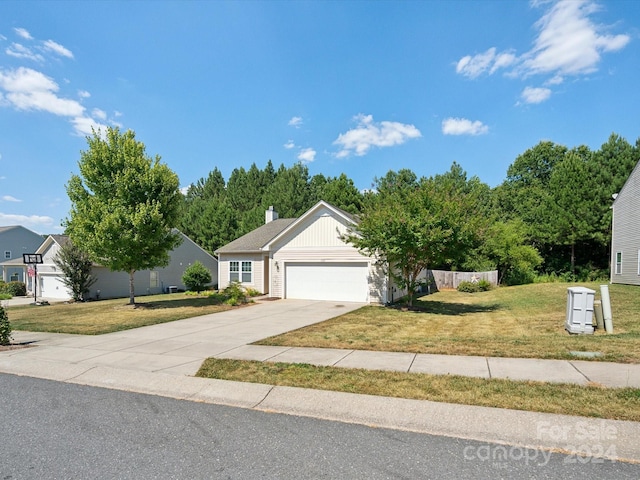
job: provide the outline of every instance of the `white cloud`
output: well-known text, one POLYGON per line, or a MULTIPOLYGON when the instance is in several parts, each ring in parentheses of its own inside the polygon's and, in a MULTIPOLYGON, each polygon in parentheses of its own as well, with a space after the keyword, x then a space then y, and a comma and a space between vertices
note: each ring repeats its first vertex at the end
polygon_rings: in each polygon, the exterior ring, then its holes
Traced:
POLYGON ((83 90, 79 90, 78 92, 78 96, 81 98, 87 98, 91 97, 91 96, 90 92, 83 90))
POLYGON ((13 42, 10 46, 5 49, 5 53, 10 56, 17 58, 30 60, 38 62, 44 61, 44 57, 41 55, 34 52, 29 48, 21 44, 13 42))
POLYGON ((293 140, 289 140, 282 146, 286 149, 291 149, 295 148, 295 142, 294 144, 293 140))
POLYGON ((5 90, 5 98, 16 108, 20 110, 40 110, 62 116, 79 116, 85 111, 84 107, 76 101, 59 97, 56 93, 60 87, 50 78, 40 72, 24 67, 19 67, 17 70, 0 71, 0 89, 5 90))
POLYGON ((97 119, 105 121, 107 118, 107 113, 104 111, 98 108, 94 108, 92 111, 92 116, 97 119))
POLYGON ((48 216, 44 216, 32 215, 28 216, 24 215, 7 214, 0 212, 0 226, 5 226, 20 225, 28 228, 49 227, 54 224, 54 219, 48 216))
POLYGON ((590 73, 597 70, 597 66, 601 59, 600 53, 619 50, 625 46, 631 40, 628 35, 613 35, 603 34, 604 27, 593 23, 589 17, 600 9, 597 4, 589 0, 562 0, 552 5, 551 9, 534 25, 539 31, 532 50, 526 54, 522 66, 525 75, 553 73, 563 75, 576 75, 590 73))
POLYGON ((469 78, 476 78, 483 74, 493 74, 499 70, 511 68, 507 73, 511 76, 525 78, 534 75, 550 75, 549 85, 561 83, 566 75, 583 75, 596 71, 601 60, 601 53, 618 51, 626 46, 630 40, 630 36, 626 34, 611 35, 607 33, 607 27, 593 22, 591 17, 601 9, 593 0, 561 0, 556 2, 532 2, 534 7, 544 6, 548 9, 534 25, 537 35, 530 50, 519 56, 512 51, 497 52, 496 47, 492 47, 480 54, 463 56, 456 64, 456 72, 469 78))
POLYGON ((49 39, 43 43, 45 50, 69 58, 74 58, 73 53, 69 50, 63 46, 54 41, 49 39))
POLYGON ((384 121, 377 123, 373 121, 372 115, 366 115, 360 114, 353 118, 358 123, 357 127, 339 135, 339 136, 332 144, 341 146, 341 150, 336 155, 337 158, 344 158, 354 154, 359 157, 367 154, 371 147, 388 147, 405 143, 409 139, 421 137, 420 131, 413 125, 396 122, 384 121))
POLYGON ((303 124, 303 120, 302 117, 296 116, 294 116, 289 120, 288 125, 297 128, 301 128, 299 127, 303 124))
POLYGON ((462 118, 454 118, 450 117, 442 121, 442 133, 446 135, 482 135, 488 133, 489 127, 478 121, 473 121, 462 118))
POLYGON ((297 157, 302 163, 310 163, 314 161, 317 152, 312 148, 306 148, 302 149, 297 157))
POLYGON ((6 41, 7 39, 7 37, 3 36, 5 35, 0 34, 0 40, 2 41, 6 41))
POLYGON ((98 131, 99 129, 102 133, 106 133, 107 130, 107 126, 97 121, 92 118, 84 116, 80 116, 72 118, 71 122, 74 126, 74 129, 77 134, 81 136, 93 136, 93 130, 98 131))
POLYGON ((5 195, 1 197, 2 201, 11 202, 20 202, 23 200, 20 200, 12 196, 8 195, 5 195))
POLYGON ((28 40, 32 40, 33 38, 27 30, 23 28, 14 28, 15 33, 19 36, 23 38, 28 40))
POLYGON ((8 104, 19 110, 29 111, 34 110, 44 111, 58 116, 71 117, 71 122, 77 134, 83 136, 92 134, 92 128, 106 131, 106 126, 100 121, 106 121, 108 115, 102 110, 95 107, 92 111, 95 120, 85 114, 85 108, 79 101, 58 96, 59 87, 55 81, 38 71, 24 67, 13 70, 0 70, 0 104, 8 104), (6 92, 2 96, 2 89, 6 92))
POLYGON ((547 88, 527 87, 522 91, 521 97, 525 103, 531 104, 535 104, 543 102, 550 98, 552 91, 547 88))

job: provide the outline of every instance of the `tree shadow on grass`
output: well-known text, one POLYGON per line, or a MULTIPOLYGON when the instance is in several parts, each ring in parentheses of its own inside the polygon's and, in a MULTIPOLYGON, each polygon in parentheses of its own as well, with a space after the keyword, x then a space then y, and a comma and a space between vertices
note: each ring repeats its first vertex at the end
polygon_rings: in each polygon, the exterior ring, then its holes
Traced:
POLYGON ((165 309, 191 307, 196 308, 200 307, 220 305, 224 304, 225 298, 219 295, 214 295, 206 297, 198 297, 170 300, 158 300, 145 302, 144 299, 140 300, 136 300, 135 308, 146 309, 165 309))
POLYGON ((413 307, 408 307, 405 305, 395 305, 391 307, 403 311, 409 311, 417 313, 426 313, 440 315, 461 315, 492 312, 499 310, 503 307, 500 304, 480 305, 434 301, 431 300, 427 301, 416 300, 413 307))

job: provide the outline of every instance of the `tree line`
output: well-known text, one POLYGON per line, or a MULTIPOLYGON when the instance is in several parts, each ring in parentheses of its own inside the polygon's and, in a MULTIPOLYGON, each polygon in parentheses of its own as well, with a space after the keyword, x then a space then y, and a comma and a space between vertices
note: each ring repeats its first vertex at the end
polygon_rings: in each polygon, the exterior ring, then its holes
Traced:
MULTIPOLYGON (((92 261, 130 275, 130 303, 134 303, 133 275, 135 271, 167 265, 171 250, 180 242, 176 227, 210 252, 264 224, 264 212, 272 204, 283 218, 299 217, 321 199, 360 217, 360 222, 344 237, 363 252, 381 254, 383 259, 397 268, 392 273, 400 285, 414 291, 421 280, 418 274, 424 269, 481 270, 498 269, 501 283, 513 284, 530 282, 539 274, 555 275, 567 280, 586 280, 606 277, 610 256, 612 195, 619 192, 640 158, 640 139, 633 145, 614 133, 597 151, 582 145, 571 149, 545 140, 518 156, 508 169, 504 183, 492 189, 475 176, 470 178, 455 161, 446 173, 419 178, 410 170, 390 171, 383 177, 374 179, 374 189, 362 193, 344 173, 338 177, 312 176, 304 164, 275 168, 270 160, 262 170, 254 164, 248 169, 235 168, 226 182, 218 168, 189 187, 185 195, 180 194, 178 176, 156 157, 148 156, 132 130, 122 133, 115 127, 87 138, 89 148, 81 153, 78 175, 73 174, 66 187, 73 207, 63 226, 79 252, 87 255, 76 260, 89 268, 92 261)), ((80 297, 88 289, 86 277, 78 288, 80 297)))
POLYGON ((360 217, 361 223, 351 240, 361 248, 382 248, 397 265, 406 264, 404 281, 409 287, 422 267, 461 270, 481 270, 498 269, 501 282, 511 284, 531 282, 537 274, 555 275, 567 280, 588 280, 606 276, 609 268, 612 194, 619 192, 640 157, 640 139, 633 146, 615 133, 597 150, 593 151, 586 146, 570 148, 548 141, 541 142, 518 156, 508 169, 503 183, 492 189, 477 177, 470 177, 455 161, 447 173, 419 179, 411 170, 389 171, 383 178, 374 178, 374 189, 361 193, 344 173, 338 177, 310 176, 307 166, 301 164, 275 169, 271 161, 261 170, 253 163, 249 169, 235 168, 226 182, 218 168, 190 186, 184 198, 179 229, 210 252, 262 225, 266 208, 273 205, 282 218, 298 217, 321 199, 360 217))

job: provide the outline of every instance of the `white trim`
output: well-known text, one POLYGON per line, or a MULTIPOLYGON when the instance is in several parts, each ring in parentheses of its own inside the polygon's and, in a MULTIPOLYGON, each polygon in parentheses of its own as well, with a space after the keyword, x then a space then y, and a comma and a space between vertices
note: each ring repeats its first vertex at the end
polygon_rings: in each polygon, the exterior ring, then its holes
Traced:
POLYGON ((640 249, 638 249, 638 258, 637 256, 638 264, 638 272, 637 272, 640 277, 640 249))
POLYGON ((254 268, 253 261, 249 260, 229 260, 228 279, 229 282, 238 281, 242 284, 253 284, 253 276, 254 268), (250 277, 249 281, 244 281, 243 277, 245 273, 249 273, 250 277), (232 264, 237 263, 238 271, 232 271, 232 264), (231 277, 232 273, 238 274, 238 279, 234 281, 231 277), (249 266, 249 270, 245 272, 244 267, 248 264, 249 266))

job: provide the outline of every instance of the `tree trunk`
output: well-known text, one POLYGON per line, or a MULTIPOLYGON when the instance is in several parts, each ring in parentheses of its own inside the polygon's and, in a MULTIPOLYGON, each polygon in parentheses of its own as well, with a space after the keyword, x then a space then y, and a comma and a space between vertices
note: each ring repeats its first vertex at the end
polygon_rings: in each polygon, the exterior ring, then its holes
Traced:
POLYGON ((129 286, 130 292, 129 301, 129 305, 135 305, 134 286, 134 278, 135 270, 133 270, 129 272, 129 286))
POLYGON ((575 277, 575 243, 572 243, 571 246, 571 272, 574 277, 575 277))

